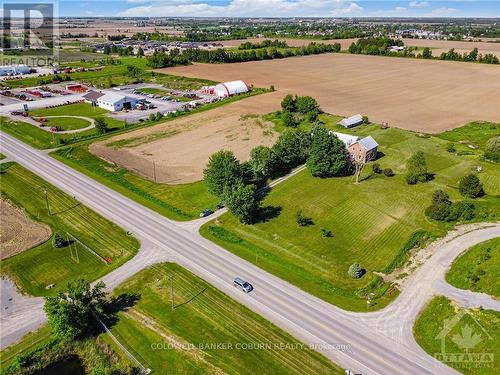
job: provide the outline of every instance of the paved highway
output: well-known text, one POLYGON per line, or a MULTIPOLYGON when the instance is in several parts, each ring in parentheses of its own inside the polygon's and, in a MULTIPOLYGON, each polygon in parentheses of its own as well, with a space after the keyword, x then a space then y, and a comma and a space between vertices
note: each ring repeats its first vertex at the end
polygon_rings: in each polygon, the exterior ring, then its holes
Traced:
MULTIPOLYGON (((223 249, 190 230, 138 204, 65 165, 5 134, 0 132, 1 149, 4 154, 28 168, 59 188, 74 196, 80 201, 118 224, 152 246, 155 250, 150 256, 155 259, 162 250, 180 264, 206 280, 238 301, 252 309, 346 368, 367 374, 457 374, 454 370, 440 363, 420 350, 395 340, 353 313, 343 311, 281 280, 223 249), (234 276, 241 276, 251 281, 255 288, 254 292, 247 295, 236 290, 232 285, 234 276), (347 346, 350 350, 337 350, 337 345, 347 346)), ((478 241, 500 235, 498 227, 480 234, 478 241)), ((148 247, 142 251, 143 256, 148 257, 148 247)), ((119 272, 127 270, 127 263, 119 272)), ((397 319, 398 315, 386 318, 397 319)), ((131 269, 130 275, 136 272, 131 269)))

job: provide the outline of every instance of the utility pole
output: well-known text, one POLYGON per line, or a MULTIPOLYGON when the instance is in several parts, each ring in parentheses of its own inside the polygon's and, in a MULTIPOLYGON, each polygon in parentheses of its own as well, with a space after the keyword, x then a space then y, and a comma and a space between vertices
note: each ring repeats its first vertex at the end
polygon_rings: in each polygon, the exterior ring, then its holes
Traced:
POLYGON ((153 172, 154 182, 157 183, 156 174, 155 160, 152 160, 153 166, 153 172))
POLYGON ((170 295, 171 305, 171 309, 173 312, 174 308, 174 275, 173 275, 169 277, 171 282, 170 295))
POLYGON ((45 186, 41 187, 44 189, 45 198, 46 206, 47 212, 48 210, 48 215, 51 216, 51 214, 48 198, 48 194, 47 190, 45 186))

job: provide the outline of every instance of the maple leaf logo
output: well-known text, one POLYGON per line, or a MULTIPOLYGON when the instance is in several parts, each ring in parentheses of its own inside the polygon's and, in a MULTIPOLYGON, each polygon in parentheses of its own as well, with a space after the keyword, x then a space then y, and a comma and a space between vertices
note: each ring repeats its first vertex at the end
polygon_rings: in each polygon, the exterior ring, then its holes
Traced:
POLYGON ((478 343, 482 341, 481 335, 474 333, 471 327, 467 323, 461 330, 461 334, 456 334, 451 337, 451 340, 459 347, 467 351, 475 347, 478 343))

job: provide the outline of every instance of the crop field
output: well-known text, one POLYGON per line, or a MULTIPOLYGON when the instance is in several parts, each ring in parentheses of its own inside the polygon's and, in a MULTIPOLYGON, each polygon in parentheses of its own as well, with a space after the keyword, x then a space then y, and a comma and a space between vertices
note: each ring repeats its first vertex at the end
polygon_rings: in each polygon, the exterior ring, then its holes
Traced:
POLYGON ((500 313, 492 310, 462 310, 463 316, 451 328, 450 332, 444 332, 445 322, 454 318, 461 314, 453 302, 445 297, 439 296, 433 299, 421 313, 414 325, 414 336, 417 342, 428 354, 441 360, 443 357, 452 359, 447 365, 452 367, 462 374, 471 375, 497 375, 500 364, 500 313), (453 357, 458 359, 461 355, 466 359, 472 356, 473 360, 467 361, 453 362, 453 357), (445 352, 443 354, 441 337, 443 336, 445 352))
POLYGON ((54 248, 51 240, 2 261, 1 273, 12 278, 20 289, 36 296, 42 296, 55 293, 64 288, 67 282, 76 278, 84 278, 94 280, 123 264, 135 254, 139 246, 138 241, 133 237, 129 236, 120 228, 97 214, 74 199, 17 164, 9 163, 3 168, 1 190, 2 196, 25 210, 32 219, 50 226, 53 234, 60 233, 66 240, 66 232, 70 233, 92 249, 101 257, 108 260, 107 264, 98 257, 77 244, 60 248, 54 248), (44 189, 46 188, 50 214, 46 207, 44 189), (55 284, 54 288, 46 290, 48 284, 55 284))
MULTIPOLYGON (((360 113, 379 123, 387 121, 390 126, 431 133, 439 133, 462 125, 467 122, 479 120, 500 122, 500 113, 495 98, 500 96, 500 88, 497 83, 500 79, 500 69, 496 66, 457 62, 398 58, 343 54, 326 54, 321 55, 231 64, 195 64, 188 66, 160 69, 159 72, 194 77, 201 77, 221 82, 240 79, 260 87, 276 86, 277 93, 267 105, 274 106, 273 110, 277 110, 282 97, 287 94, 309 95, 316 98, 324 111, 345 116, 360 113)), ((249 112, 242 108, 241 114, 249 112)))
POLYGON ((222 149, 232 150, 239 158, 244 160, 248 159, 251 149, 258 145, 272 145, 276 139, 276 134, 273 130, 273 124, 261 119, 260 115, 270 110, 266 103, 276 93, 270 93, 256 96, 222 106, 212 110, 180 118, 158 125, 118 135, 101 142, 93 143, 90 147, 90 151, 105 160, 111 161, 150 180, 155 180, 160 183, 175 184, 192 183, 202 179, 202 173, 210 156, 215 152, 222 149))
POLYGON ((341 370, 324 357, 301 344, 292 337, 258 315, 234 301, 218 290, 179 266, 170 262, 153 266, 135 275, 116 289, 115 294, 135 294, 140 290, 140 298, 135 306, 125 312, 119 314, 119 322, 111 329, 118 339, 144 364, 156 373, 167 374, 192 374, 203 373, 216 374, 227 373, 252 374, 341 374, 341 370), (174 277, 174 309, 171 310, 170 277, 174 277), (252 345, 255 349, 247 349, 252 345))
POLYGON ((475 154, 462 156, 445 151, 447 142, 436 137, 422 137, 415 133, 393 128, 384 131, 374 124, 350 131, 360 136, 371 134, 380 145, 381 157, 377 161, 382 168, 392 168, 396 176, 372 175, 370 164, 365 167, 359 185, 354 184, 353 177, 323 179, 315 178, 306 170, 273 188, 262 204, 277 208, 278 216, 253 225, 242 225, 231 214, 225 214, 213 222, 206 223, 201 230, 204 236, 253 263, 319 297, 343 308, 366 311, 366 294, 374 291, 377 308, 383 306, 394 295, 386 291, 373 271, 389 272, 391 265, 414 232, 425 230, 431 238, 443 234, 452 224, 430 222, 424 214, 425 208, 430 204, 432 191, 440 188, 446 190, 454 201, 461 199, 457 188, 459 179, 480 165, 484 170, 479 176, 488 195, 474 202, 479 206, 491 207, 493 220, 499 216, 500 169, 496 164, 481 161, 475 154), (418 149, 425 153, 429 169, 436 177, 426 184, 407 185, 404 179, 407 158, 418 149), (367 270, 367 274, 357 281, 346 275, 349 265, 358 262, 367 270), (306 216, 311 218, 314 224, 306 227, 299 227, 296 221, 296 215, 299 210, 306 216), (332 231, 333 238, 322 237, 321 228, 332 231))
POLYGON ((4 259, 31 248, 47 240, 51 235, 50 227, 32 220, 25 215, 21 210, 14 206, 4 199, 0 199, 0 214, 1 218, 0 235, 0 259, 4 259))
POLYGON ((482 292, 500 298, 500 238, 496 238, 474 246, 469 249, 454 262, 446 275, 447 282, 461 289, 469 289, 478 292, 482 292))

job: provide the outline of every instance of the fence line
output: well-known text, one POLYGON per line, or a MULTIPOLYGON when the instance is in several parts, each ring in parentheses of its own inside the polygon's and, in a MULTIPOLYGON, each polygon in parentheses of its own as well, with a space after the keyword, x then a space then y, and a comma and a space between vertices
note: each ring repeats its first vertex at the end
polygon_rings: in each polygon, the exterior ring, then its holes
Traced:
POLYGON ((97 320, 111 338, 119 347, 129 358, 131 360, 141 369, 141 373, 144 374, 149 374, 151 371, 151 369, 147 368, 140 362, 136 359, 134 355, 129 352, 119 341, 114 335, 107 327, 98 316, 94 313, 93 314, 97 320))
POLYGON ((104 258, 96 252, 73 235, 71 233, 67 232, 67 235, 68 237, 73 239, 86 249, 88 251, 94 255, 104 263, 109 266, 109 262, 104 258))

